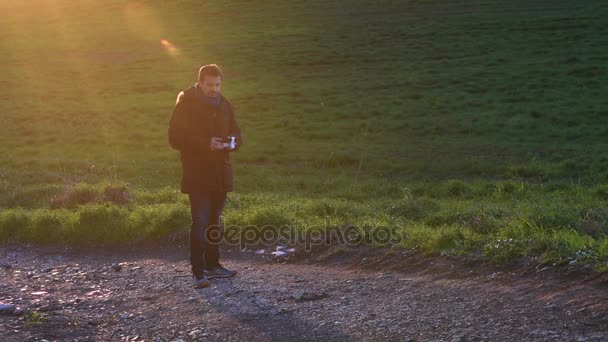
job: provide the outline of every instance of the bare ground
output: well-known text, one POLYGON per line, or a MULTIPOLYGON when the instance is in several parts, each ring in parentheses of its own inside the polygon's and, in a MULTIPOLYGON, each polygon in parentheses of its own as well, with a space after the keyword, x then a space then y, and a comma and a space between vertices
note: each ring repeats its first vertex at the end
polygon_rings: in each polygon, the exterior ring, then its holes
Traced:
POLYGON ((224 252, 224 265, 240 272, 235 278, 212 279, 210 287, 196 290, 192 287, 187 247, 153 247, 81 250, 23 245, 0 246, 0 303, 15 305, 0 314, 0 332, 4 341, 179 341, 226 341, 356 340, 405 341, 608 341, 608 276, 585 271, 524 266, 497 267, 471 258, 424 257, 407 250, 391 251, 369 248, 329 248, 281 261, 267 259, 250 252, 224 252))

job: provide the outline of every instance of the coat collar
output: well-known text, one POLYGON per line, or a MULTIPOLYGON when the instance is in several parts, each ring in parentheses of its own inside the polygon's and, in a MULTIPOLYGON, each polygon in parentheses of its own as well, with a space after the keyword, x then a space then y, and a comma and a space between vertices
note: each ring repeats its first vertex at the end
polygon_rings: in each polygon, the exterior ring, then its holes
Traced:
POLYGON ((219 94, 220 98, 220 103, 219 107, 213 107, 210 103, 206 103, 197 98, 196 90, 196 86, 192 84, 192 86, 185 90, 184 93, 185 96, 190 99, 190 101, 196 102, 205 107, 211 108, 212 109, 216 109, 218 108, 223 109, 227 106, 229 106, 229 102, 225 96, 220 92, 219 94))

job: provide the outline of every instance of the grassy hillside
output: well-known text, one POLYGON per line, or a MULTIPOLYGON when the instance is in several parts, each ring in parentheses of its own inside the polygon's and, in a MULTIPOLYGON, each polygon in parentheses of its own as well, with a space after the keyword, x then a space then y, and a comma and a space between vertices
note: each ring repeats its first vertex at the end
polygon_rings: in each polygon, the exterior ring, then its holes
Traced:
POLYGON ((232 1, 226 2, 164 1, 34 1, 22 2, 0 1, 0 68, 2 133, 0 137, 0 235, 6 239, 33 239, 53 221, 60 237, 82 229, 84 211, 97 214, 90 228, 131 226, 134 237, 146 236, 153 216, 159 234, 188 227, 187 199, 178 190, 181 169, 177 153, 169 147, 166 134, 169 117, 177 93, 194 82, 198 65, 216 62, 225 70, 223 93, 234 102, 246 144, 234 155, 236 186, 226 209, 226 221, 236 224, 282 224, 296 218, 304 225, 316 225, 329 215, 338 224, 385 224, 423 234, 419 241, 410 238, 406 245, 436 253, 483 251, 489 256, 495 241, 516 237, 566 241, 562 250, 549 243, 508 248, 508 253, 543 256, 564 261, 593 244, 593 257, 606 258, 608 155, 608 114, 606 58, 608 5, 601 1, 413 1, 232 1), (130 194, 130 200, 120 200, 123 190, 130 194), (554 228, 569 232, 553 236, 554 228))

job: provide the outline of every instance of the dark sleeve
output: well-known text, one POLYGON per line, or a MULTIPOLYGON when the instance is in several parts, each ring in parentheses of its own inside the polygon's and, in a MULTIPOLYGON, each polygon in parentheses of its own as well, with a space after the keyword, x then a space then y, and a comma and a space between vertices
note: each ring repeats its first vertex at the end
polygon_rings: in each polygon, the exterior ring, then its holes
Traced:
POLYGON ((209 152, 209 144, 210 138, 203 134, 193 136, 188 126, 186 107, 184 99, 184 93, 180 92, 177 97, 176 104, 173 110, 169 124, 168 131, 168 140, 171 147, 182 152, 192 152, 205 153, 209 152))
POLYGON ((231 152, 234 152, 239 150, 239 149, 243 144, 243 140, 241 132, 236 120, 234 112, 234 108, 231 103, 230 108, 230 134, 231 136, 235 136, 235 145, 236 143, 235 149, 231 150, 231 152))

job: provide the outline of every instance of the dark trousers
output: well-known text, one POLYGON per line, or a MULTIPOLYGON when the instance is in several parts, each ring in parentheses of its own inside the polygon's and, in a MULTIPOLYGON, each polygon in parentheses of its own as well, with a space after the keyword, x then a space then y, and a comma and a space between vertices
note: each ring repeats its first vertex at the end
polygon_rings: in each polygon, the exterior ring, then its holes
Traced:
POLYGON ((220 217, 226 201, 227 192, 208 192, 202 193, 188 194, 191 208, 192 221, 190 235, 190 261, 193 274, 199 274, 203 268, 212 268, 219 265, 219 255, 218 244, 220 240, 220 217))

